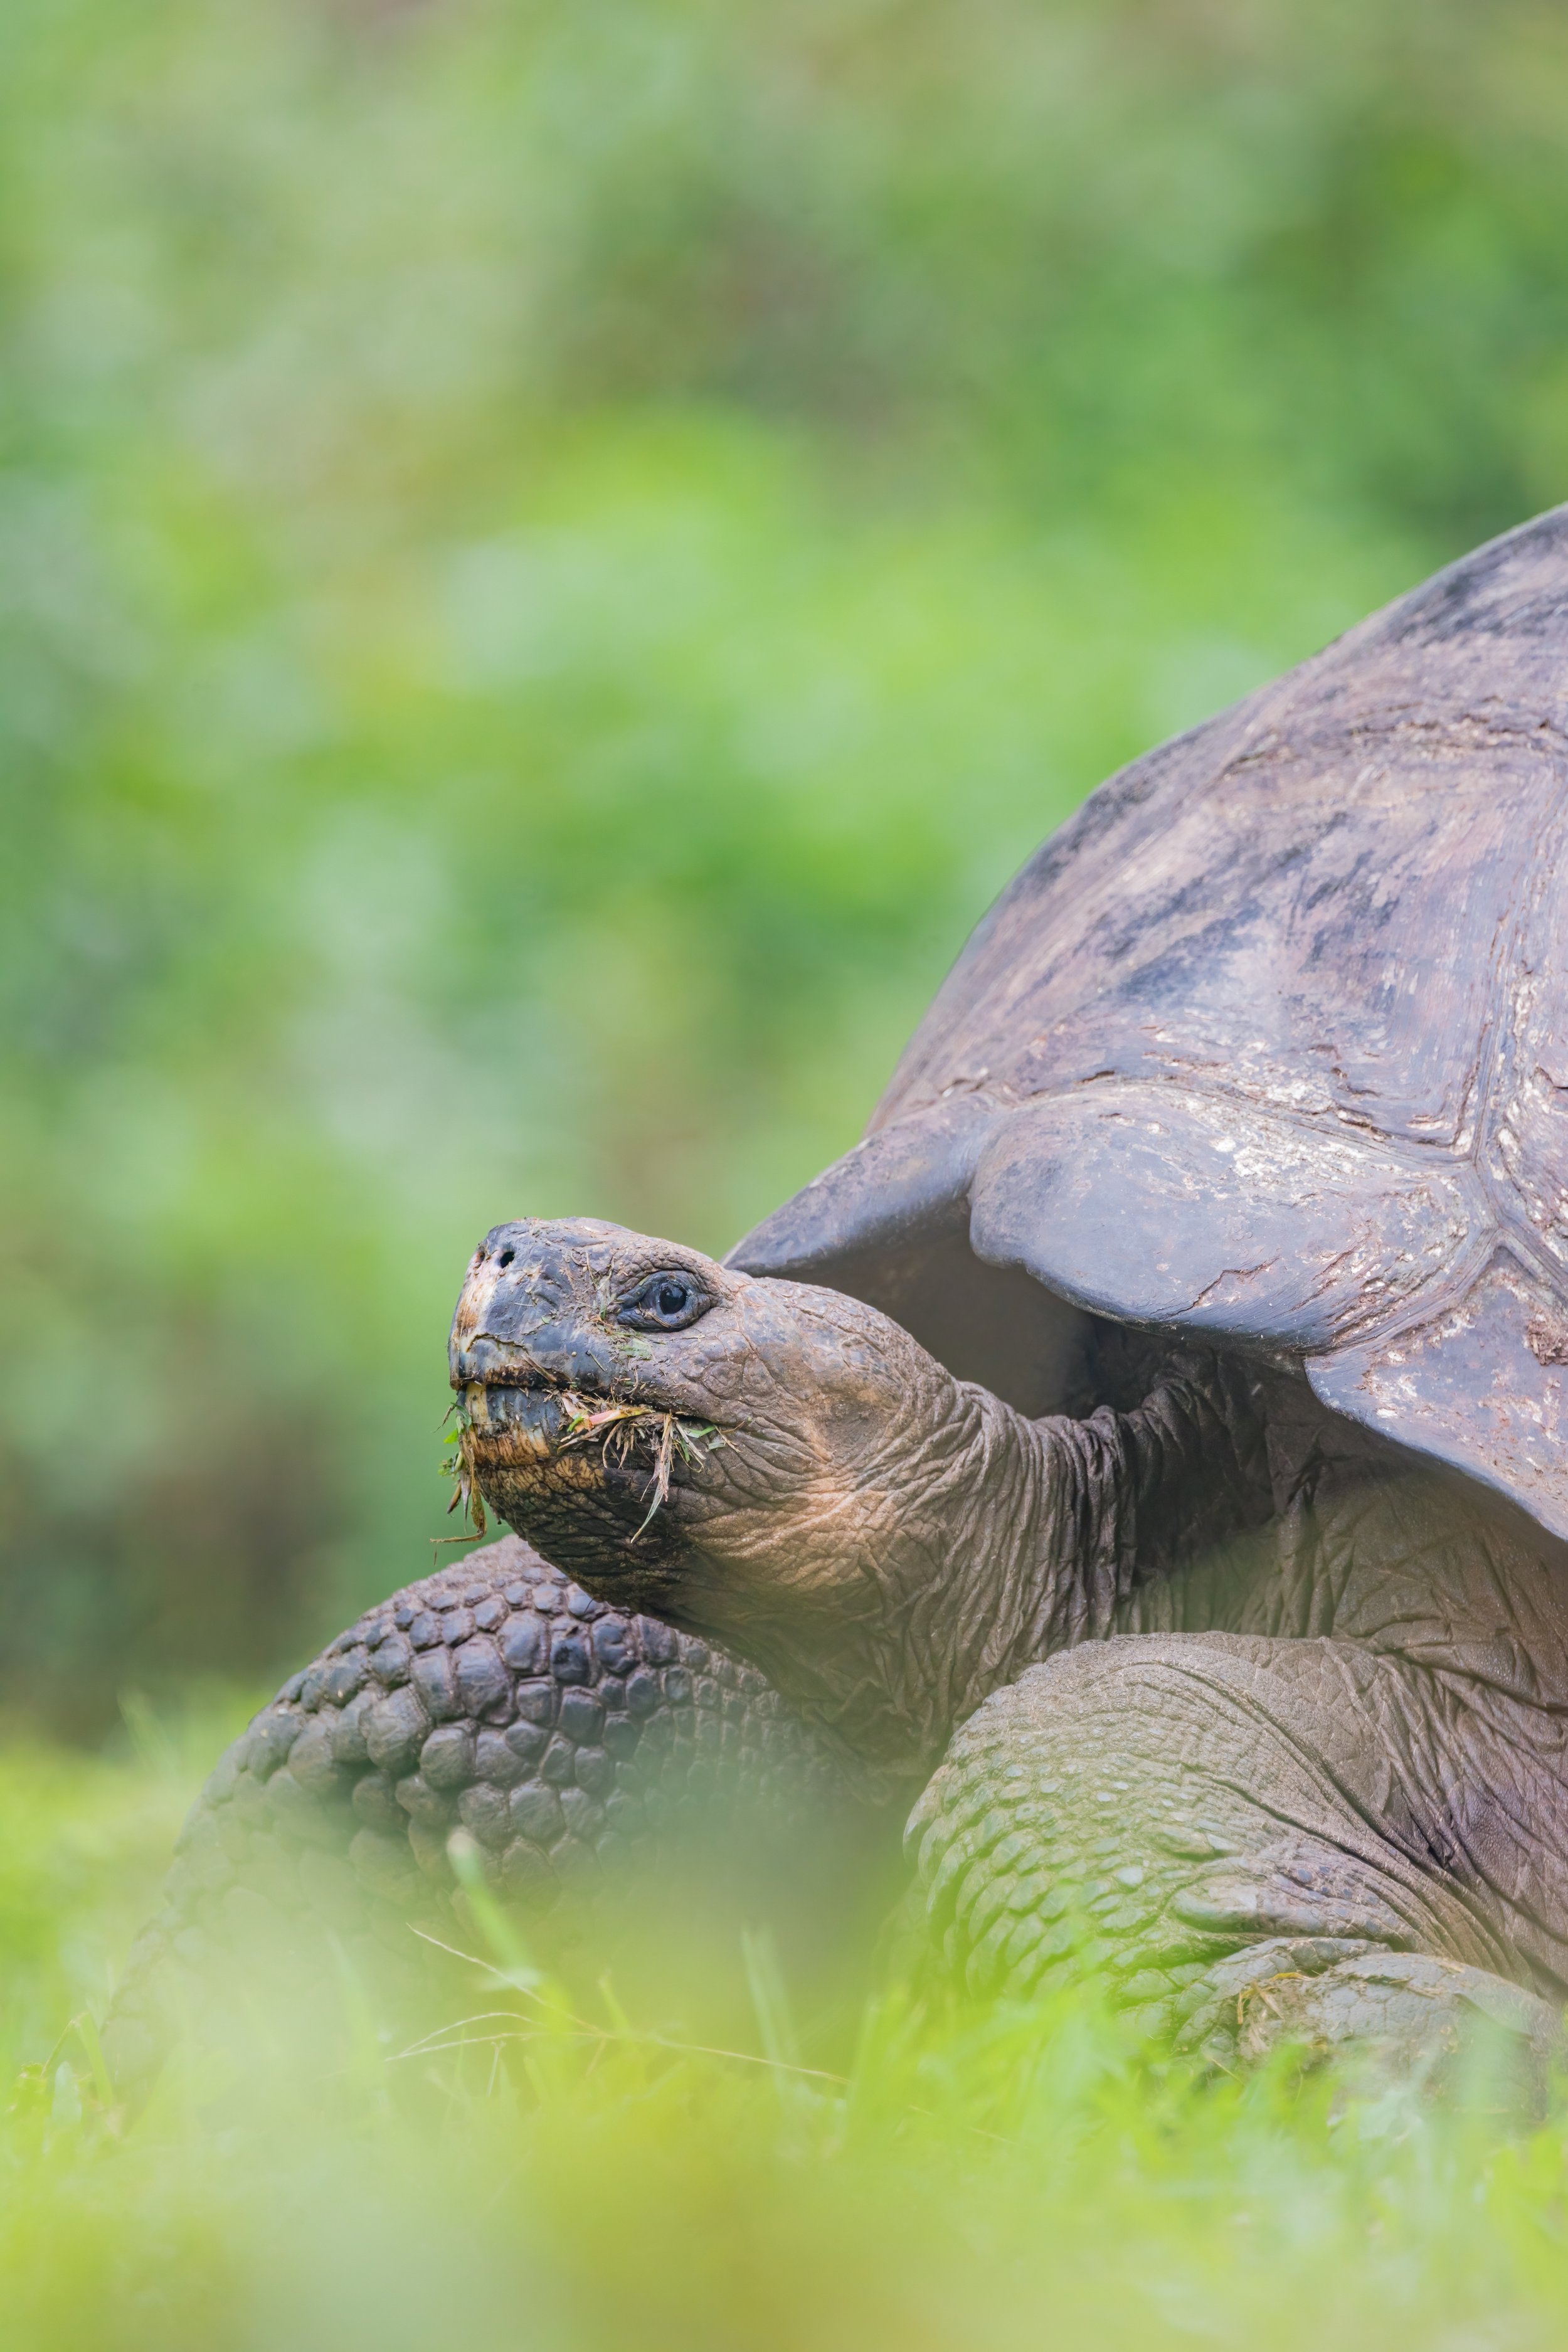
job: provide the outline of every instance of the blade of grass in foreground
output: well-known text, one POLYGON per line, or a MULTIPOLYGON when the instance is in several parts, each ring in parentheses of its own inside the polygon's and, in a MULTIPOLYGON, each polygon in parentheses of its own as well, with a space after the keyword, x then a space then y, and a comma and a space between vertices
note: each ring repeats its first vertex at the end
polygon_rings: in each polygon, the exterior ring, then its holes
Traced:
POLYGON ((179 2056, 138 2118, 107 2110, 92 2061, 93 1972, 155 1869, 167 1759, 89 1768, 24 1751, 0 1756, 0 1805, 19 1828, 0 1897, 12 2028, 11 2091, 0 2126, 0 2296, 7 2341, 44 2352, 109 2344, 130 2352, 223 2352, 285 2342, 300 2352, 539 2347, 564 2352, 745 2352, 1173 2346, 1557 2347, 1568 2325, 1568 2117, 1517 2137, 1392 2099, 1336 2107, 1334 2084, 1273 2073, 1206 2082, 1131 2052, 1091 1993, 1026 2007, 924 2009, 896 1987, 864 2003, 846 2055, 826 2046, 764 1942, 748 1948, 755 2039, 704 2033, 700 2006, 644 2013, 610 1986, 566 1987, 542 1976, 503 1920, 479 1926, 470 1997, 422 2042, 394 2038, 346 1960, 325 1975, 315 1999, 345 2025, 342 2063, 322 2068, 321 2017, 279 2004, 252 2015, 250 2047, 179 2056))

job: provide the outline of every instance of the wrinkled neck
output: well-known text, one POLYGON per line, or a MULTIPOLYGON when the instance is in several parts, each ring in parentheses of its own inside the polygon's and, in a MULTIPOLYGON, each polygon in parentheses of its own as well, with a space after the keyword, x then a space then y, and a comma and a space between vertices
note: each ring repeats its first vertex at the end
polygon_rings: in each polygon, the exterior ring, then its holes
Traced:
POLYGON ((1112 1632, 1119 1606, 1136 1585, 1190 1559, 1237 1525, 1262 1522, 1273 1509, 1256 1394, 1239 1370, 1211 1360, 1161 1379, 1136 1410, 1030 1421, 982 1387, 949 1381, 938 1426, 921 1431, 895 1475, 864 1496, 858 1578, 839 1588, 835 1606, 810 1616, 806 1648, 797 1624, 784 1629, 786 1653, 766 1660, 783 1686, 878 1780, 918 1782, 930 1773, 955 1727, 992 1691, 1057 1651, 1112 1632))

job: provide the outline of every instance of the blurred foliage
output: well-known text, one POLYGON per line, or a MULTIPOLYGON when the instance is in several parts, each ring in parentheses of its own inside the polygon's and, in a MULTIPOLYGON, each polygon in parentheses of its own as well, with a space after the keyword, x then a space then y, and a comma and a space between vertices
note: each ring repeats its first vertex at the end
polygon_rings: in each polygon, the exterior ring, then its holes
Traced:
POLYGON ((719 1248, 854 1138, 933 984, 1006 873, 1109 768, 1245 690, 1465 546, 1568 493, 1568 17, 1521 0, 11 0, 0 103, 0 712, 7 855, 0 866, 0 1454, 5 1696, 89 1728, 124 1679, 277 1663, 423 1566, 438 1528, 443 1328, 469 1248, 490 1222, 524 1212, 604 1213, 719 1248))
POLYGON ((450 2341, 471 2352, 1152 2352, 1201 2346, 1288 2352, 1556 2352, 1568 2322, 1568 2110, 1517 2135, 1397 2095, 1346 2101, 1338 2084, 1269 2074, 1206 2084, 1130 2054, 1089 1997, 923 2018, 892 1992, 851 2012, 827 2046, 762 1948, 752 1948, 754 2012, 721 2049, 699 2002, 646 2012, 605 1985, 574 1997, 481 1942, 468 2007, 417 2046, 388 2035, 347 1974, 319 1990, 353 2025, 348 2063, 314 2064, 318 2016, 295 2000, 258 2000, 238 2047, 180 2053, 140 2116, 118 2111, 97 2070, 103 1956, 151 1885, 184 1794, 195 1718, 172 1741, 141 1711, 142 1755, 115 1763, 16 1746, 0 1752, 0 1817, 26 1828, 0 1867, 0 1959, 8 1995, 0 2026, 0 2284, 7 2340, 32 2352, 416 2351, 450 2341))

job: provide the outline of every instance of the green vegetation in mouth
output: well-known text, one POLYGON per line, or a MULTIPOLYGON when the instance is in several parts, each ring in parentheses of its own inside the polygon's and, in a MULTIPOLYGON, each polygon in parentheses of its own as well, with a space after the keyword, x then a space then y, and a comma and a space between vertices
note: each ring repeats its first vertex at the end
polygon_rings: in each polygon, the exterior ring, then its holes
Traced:
POLYGON ((447 1515, 461 1509, 463 1527, 481 1538, 488 1530, 488 1519, 472 1456, 472 1431, 459 1400, 448 1411, 447 1421, 454 1411, 458 1416, 456 1430, 442 1427, 443 1459, 441 1475, 454 1485, 447 1515))
POLYGON ((562 1450, 600 1441, 605 1468, 624 1468, 637 1450, 650 1451, 655 1490, 647 1513, 631 1541, 639 1538, 668 1498, 675 1459, 698 1467, 723 1440, 712 1425, 687 1419, 669 1411, 626 1402, 593 1400, 568 1391, 560 1399, 566 1412, 566 1433, 561 1441, 562 1450))
MULTIPOLYGON (((696 1467, 725 1442, 714 1425, 634 1402, 593 1397, 567 1388, 550 1391, 563 1416, 563 1430, 555 1450, 563 1452, 599 1444, 605 1468, 622 1472, 640 1454, 647 1456, 654 1487, 647 1514, 631 1539, 636 1542, 668 1500, 676 1460, 696 1467)), ((454 1484, 447 1515, 461 1509, 464 1525, 481 1537, 488 1529, 488 1518, 478 1482, 473 1430, 458 1403, 449 1410, 459 1415, 457 1429, 443 1428, 442 1475, 454 1484)))

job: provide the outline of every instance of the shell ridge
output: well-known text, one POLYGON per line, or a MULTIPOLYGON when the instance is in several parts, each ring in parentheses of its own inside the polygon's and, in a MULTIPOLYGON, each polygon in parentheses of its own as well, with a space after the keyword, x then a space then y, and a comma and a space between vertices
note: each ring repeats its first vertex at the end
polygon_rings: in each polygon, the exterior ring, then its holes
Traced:
POLYGON ((1121 770, 1032 857, 981 921, 901 1058, 868 1132, 889 1153, 845 1162, 737 1248, 743 1265, 760 1244, 778 1272, 832 1265, 824 1240, 869 1256, 966 1219, 976 1267, 1022 1270, 1054 1296, 1090 1313, 1302 1361, 1324 1402, 1506 1490, 1549 1527, 1567 1519, 1568 1400, 1557 1456, 1557 1340, 1568 1357, 1568 506, 1562 506, 1449 565, 1239 704, 1121 770))

